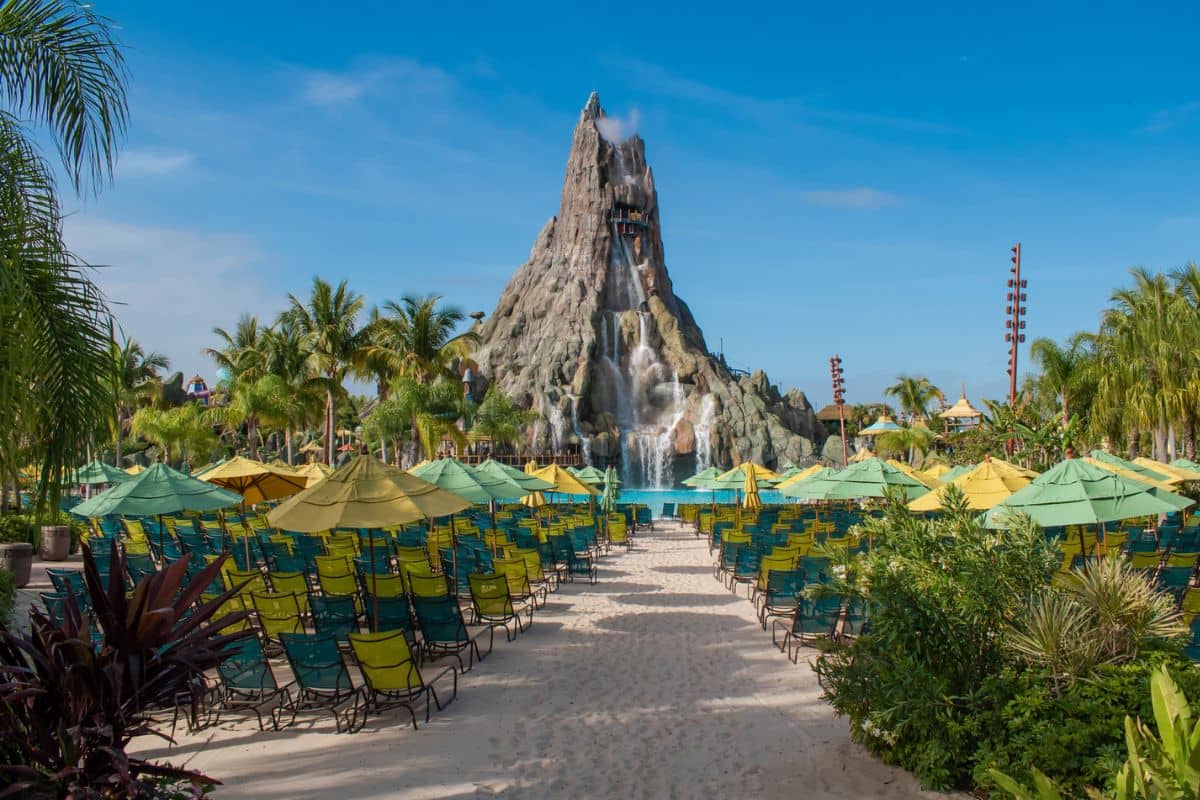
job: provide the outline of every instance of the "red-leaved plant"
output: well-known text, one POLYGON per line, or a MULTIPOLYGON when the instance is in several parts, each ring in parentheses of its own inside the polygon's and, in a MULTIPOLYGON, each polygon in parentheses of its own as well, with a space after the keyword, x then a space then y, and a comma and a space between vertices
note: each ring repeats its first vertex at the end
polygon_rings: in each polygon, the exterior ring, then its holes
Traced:
POLYGON ((28 635, 15 633, 0 625, 0 798, 90 800, 94 799, 154 797, 156 782, 209 784, 217 782, 201 774, 128 756, 125 748, 134 737, 150 735, 171 739, 150 715, 153 711, 171 708, 201 686, 201 674, 224 661, 229 644, 253 634, 249 631, 221 632, 247 616, 247 611, 212 619, 232 591, 196 606, 202 592, 217 578, 224 556, 187 581, 185 560, 180 560, 141 580, 127 598, 120 576, 122 559, 113 543, 111 579, 105 587, 89 548, 83 548, 86 585, 101 636, 94 645, 90 623, 71 601, 59 626, 38 610, 33 611, 28 635))

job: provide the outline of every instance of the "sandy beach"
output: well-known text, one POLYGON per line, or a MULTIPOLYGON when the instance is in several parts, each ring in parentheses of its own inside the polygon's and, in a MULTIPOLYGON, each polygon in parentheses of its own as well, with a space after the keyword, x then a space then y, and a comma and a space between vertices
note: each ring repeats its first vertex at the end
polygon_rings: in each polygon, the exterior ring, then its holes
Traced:
POLYGON ((640 797, 870 798, 927 796, 907 773, 882 765, 850 742, 846 726, 821 699, 816 677, 805 664, 791 665, 758 625, 744 593, 735 597, 713 579, 707 545, 678 524, 659 523, 657 531, 641 535, 633 552, 616 551, 601 561, 598 585, 565 584, 536 615, 533 628, 514 643, 499 642, 492 656, 460 679, 459 699, 415 733, 398 712, 370 719, 362 733, 336 736, 328 717, 304 716, 295 727, 261 734, 252 720, 231 717, 197 735, 182 735, 176 747, 141 749, 141 753, 200 769, 225 782, 215 795, 221 799, 394 798, 568 797, 573 798, 640 797))

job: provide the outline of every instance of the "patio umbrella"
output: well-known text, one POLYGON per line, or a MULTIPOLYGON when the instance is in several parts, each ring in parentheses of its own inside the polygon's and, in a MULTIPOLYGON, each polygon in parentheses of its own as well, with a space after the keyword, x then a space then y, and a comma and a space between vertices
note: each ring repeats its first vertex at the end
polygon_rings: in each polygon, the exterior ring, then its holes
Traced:
POLYGON ((710 466, 681 481, 683 485, 696 488, 712 488, 709 484, 711 480, 719 476, 723 472, 716 467, 710 466))
MULTIPOLYGON (((528 492, 506 476, 481 472, 455 459, 446 458, 438 460, 413 469, 410 473, 440 488, 453 493, 474 504, 487 504, 491 507, 496 500, 514 500, 523 496, 528 492)), ((496 528, 494 506, 492 512, 493 530, 496 528)))
POLYGON ((883 497, 891 487, 901 489, 909 501, 928 492, 928 487, 904 472, 877 458, 870 458, 851 465, 835 474, 807 480, 794 485, 784 491, 784 495, 803 499, 850 500, 871 497, 883 497))
POLYGON ((710 488, 742 490, 745 486, 748 472, 753 472, 756 482, 770 486, 775 484, 780 478, 777 474, 763 466, 752 462, 745 462, 732 469, 721 474, 712 480, 710 488))
POLYGON ((604 484, 606 479, 606 472, 601 471, 595 467, 590 465, 583 468, 573 471, 574 476, 581 481, 594 486, 600 486, 604 484))
POLYGON ((850 458, 847 465, 861 462, 876 457, 873 451, 865 447, 858 451, 852 456, 850 458))
POLYGON ((191 471, 191 476, 198 478, 209 471, 224 463, 227 459, 223 457, 218 460, 205 465, 195 470, 191 471))
POLYGON ((939 463, 924 469, 920 470, 924 475, 935 479, 941 482, 945 481, 943 476, 953 469, 947 464, 939 463))
POLYGON ((144 471, 145 471, 146 467, 140 464, 135 464, 128 467, 123 470, 129 475, 135 475, 139 474, 144 471))
POLYGON ((789 477, 782 478, 775 488, 781 490, 788 486, 793 485, 816 475, 827 471, 832 472, 834 471, 820 464, 815 464, 807 468, 797 471, 789 477))
POLYGON ((1141 463, 1124 459, 1102 450, 1097 449, 1090 452, 1088 457, 1102 467, 1109 465, 1121 468, 1149 482, 1159 482, 1165 484, 1174 484, 1183 480, 1173 475, 1160 464, 1145 459, 1149 464, 1141 463))
POLYGON ((1132 459, 1132 463, 1168 474, 1169 476, 1179 478, 1179 482, 1193 481, 1200 480, 1200 467, 1193 469, 1173 464, 1167 464, 1151 459, 1143 457, 1132 459))
MULTIPOLYGON (((537 490, 525 495, 521 500, 522 504, 535 509, 542 507, 547 503, 544 495, 541 490, 537 490)), ((539 477, 533 474, 537 469, 537 464, 535 460, 531 460, 525 464, 524 472, 532 476, 539 477)), ((553 488, 554 485, 552 481, 545 481, 550 485, 546 488, 553 488)))
POLYGON ((553 463, 545 467, 534 470, 531 474, 553 484, 555 492, 576 495, 598 496, 602 493, 595 488, 569 472, 558 464, 553 463))
MULTIPOLYGON (((423 518, 449 515, 468 508, 469 502, 422 479, 385 464, 372 454, 356 455, 326 479, 294 495, 268 514, 268 520, 275 527, 294 531, 313 532, 337 528, 367 528, 371 568, 374 575, 374 531, 378 528, 408 523, 423 518)), ((378 619, 377 606, 373 618, 378 619)))
POLYGON ((1184 458, 1179 458, 1171 461, 1169 465, 1179 468, 1195 472, 1200 473, 1200 463, 1184 458))
MULTIPOLYGON (((1088 464, 1119 475, 1128 479, 1169 491, 1174 490, 1174 483, 1168 480, 1159 479, 1151 476, 1161 474, 1150 471, 1140 472, 1126 468, 1115 463, 1095 458, 1089 456, 1079 459, 1088 464)), ((1174 482, 1182 482, 1180 479, 1174 482)))
POLYGON ((743 507, 749 509, 759 509, 763 506, 759 493, 759 487, 755 469, 750 468, 744 470, 745 477, 743 507))
POLYGON ((101 517, 113 514, 136 516, 155 516, 159 518, 159 544, 161 552, 163 545, 162 515, 186 511, 212 511, 240 503, 241 496, 173 469, 162 463, 155 463, 148 469, 72 508, 71 513, 81 517, 101 517))
POLYGON ((606 515, 616 510, 616 503, 619 496, 621 482, 614 467, 610 466, 604 472, 605 479, 603 492, 599 503, 601 511, 606 515))
POLYGON ((943 509, 943 500, 950 486, 957 486, 965 496, 970 509, 982 511, 993 507, 1030 483, 1030 479, 1007 466, 985 460, 975 468, 909 503, 908 510, 922 512, 943 509))
POLYGON ((497 477, 506 478, 524 489, 528 492, 552 489, 554 484, 518 469, 489 458, 473 468, 477 471, 497 477))
POLYGON ((294 468, 296 473, 306 478, 306 488, 310 487, 322 481, 333 473, 333 469, 327 465, 321 462, 309 462, 294 468))
POLYGON ((115 466, 99 461, 93 461, 79 468, 72 473, 71 484, 86 485, 116 484, 124 482, 131 478, 131 474, 115 466))
POLYGON ((815 471, 801 479, 789 482, 786 486, 782 484, 776 487, 782 495, 802 499, 825 499, 822 494, 832 488, 834 484, 828 481, 840 471, 836 469, 816 465, 815 471))
MULTIPOLYGON (((200 480, 217 485, 242 495, 242 514, 248 502, 252 505, 293 495, 306 487, 307 479, 289 468, 277 467, 239 456, 235 456, 206 470, 199 476, 200 480)), ((245 536, 244 543, 246 562, 250 563, 249 537, 245 536)))
POLYGON ((886 413, 881 415, 878 419, 869 426, 859 431, 858 436, 874 437, 883 433, 900 431, 903 428, 893 420, 886 413))
POLYGON ((887 459, 886 463, 903 472, 928 488, 933 489, 941 485, 942 481, 927 475, 907 464, 894 459, 887 459))
POLYGON ((1027 512, 1042 527, 1094 524, 1172 512, 1192 505, 1194 501, 1087 463, 1080 459, 1068 459, 1050 469, 986 513, 985 524, 991 528, 1003 528, 1005 515, 1013 511, 1027 512))
POLYGON ((977 465, 959 465, 953 466, 946 472, 942 474, 939 478, 943 483, 948 483, 972 471, 977 465))

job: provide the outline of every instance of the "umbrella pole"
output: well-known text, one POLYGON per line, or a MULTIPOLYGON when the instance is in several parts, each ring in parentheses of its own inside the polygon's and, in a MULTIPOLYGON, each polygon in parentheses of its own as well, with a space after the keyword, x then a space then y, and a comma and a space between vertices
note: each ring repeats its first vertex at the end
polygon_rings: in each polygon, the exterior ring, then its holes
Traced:
POLYGON ((370 574, 372 593, 372 607, 371 632, 374 633, 378 631, 378 602, 376 568, 375 555, 375 545, 374 528, 369 528, 369 552, 370 574))
POLYGON ((251 567, 249 539, 249 528, 246 523, 245 503, 244 498, 241 507, 242 515, 244 548, 247 567, 248 571, 251 567))
POLYGON ((166 562, 164 547, 164 538, 163 515, 159 513, 158 517, 159 533, 159 543, 160 551, 159 555, 164 567, 166 562))

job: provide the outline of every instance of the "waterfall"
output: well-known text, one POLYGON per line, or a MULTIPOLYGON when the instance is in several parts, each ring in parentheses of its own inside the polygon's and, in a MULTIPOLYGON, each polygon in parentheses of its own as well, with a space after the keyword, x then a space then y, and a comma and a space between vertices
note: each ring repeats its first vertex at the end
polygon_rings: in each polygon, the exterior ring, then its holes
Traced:
POLYGON ((573 394, 568 394, 571 404, 571 423, 573 431, 580 442, 581 458, 582 464, 586 466, 591 464, 591 442, 589 437, 583 433, 579 425, 578 414, 578 397, 573 394))
POLYGON ((545 414, 549 425, 551 440, 551 453, 558 454, 565 451, 565 421, 562 409, 555 403, 550 403, 545 414))
POLYGON ((707 394, 703 398, 699 420, 694 424, 695 440, 696 466, 698 472, 712 466, 712 444, 711 440, 712 426, 715 415, 715 401, 712 394, 707 394))

